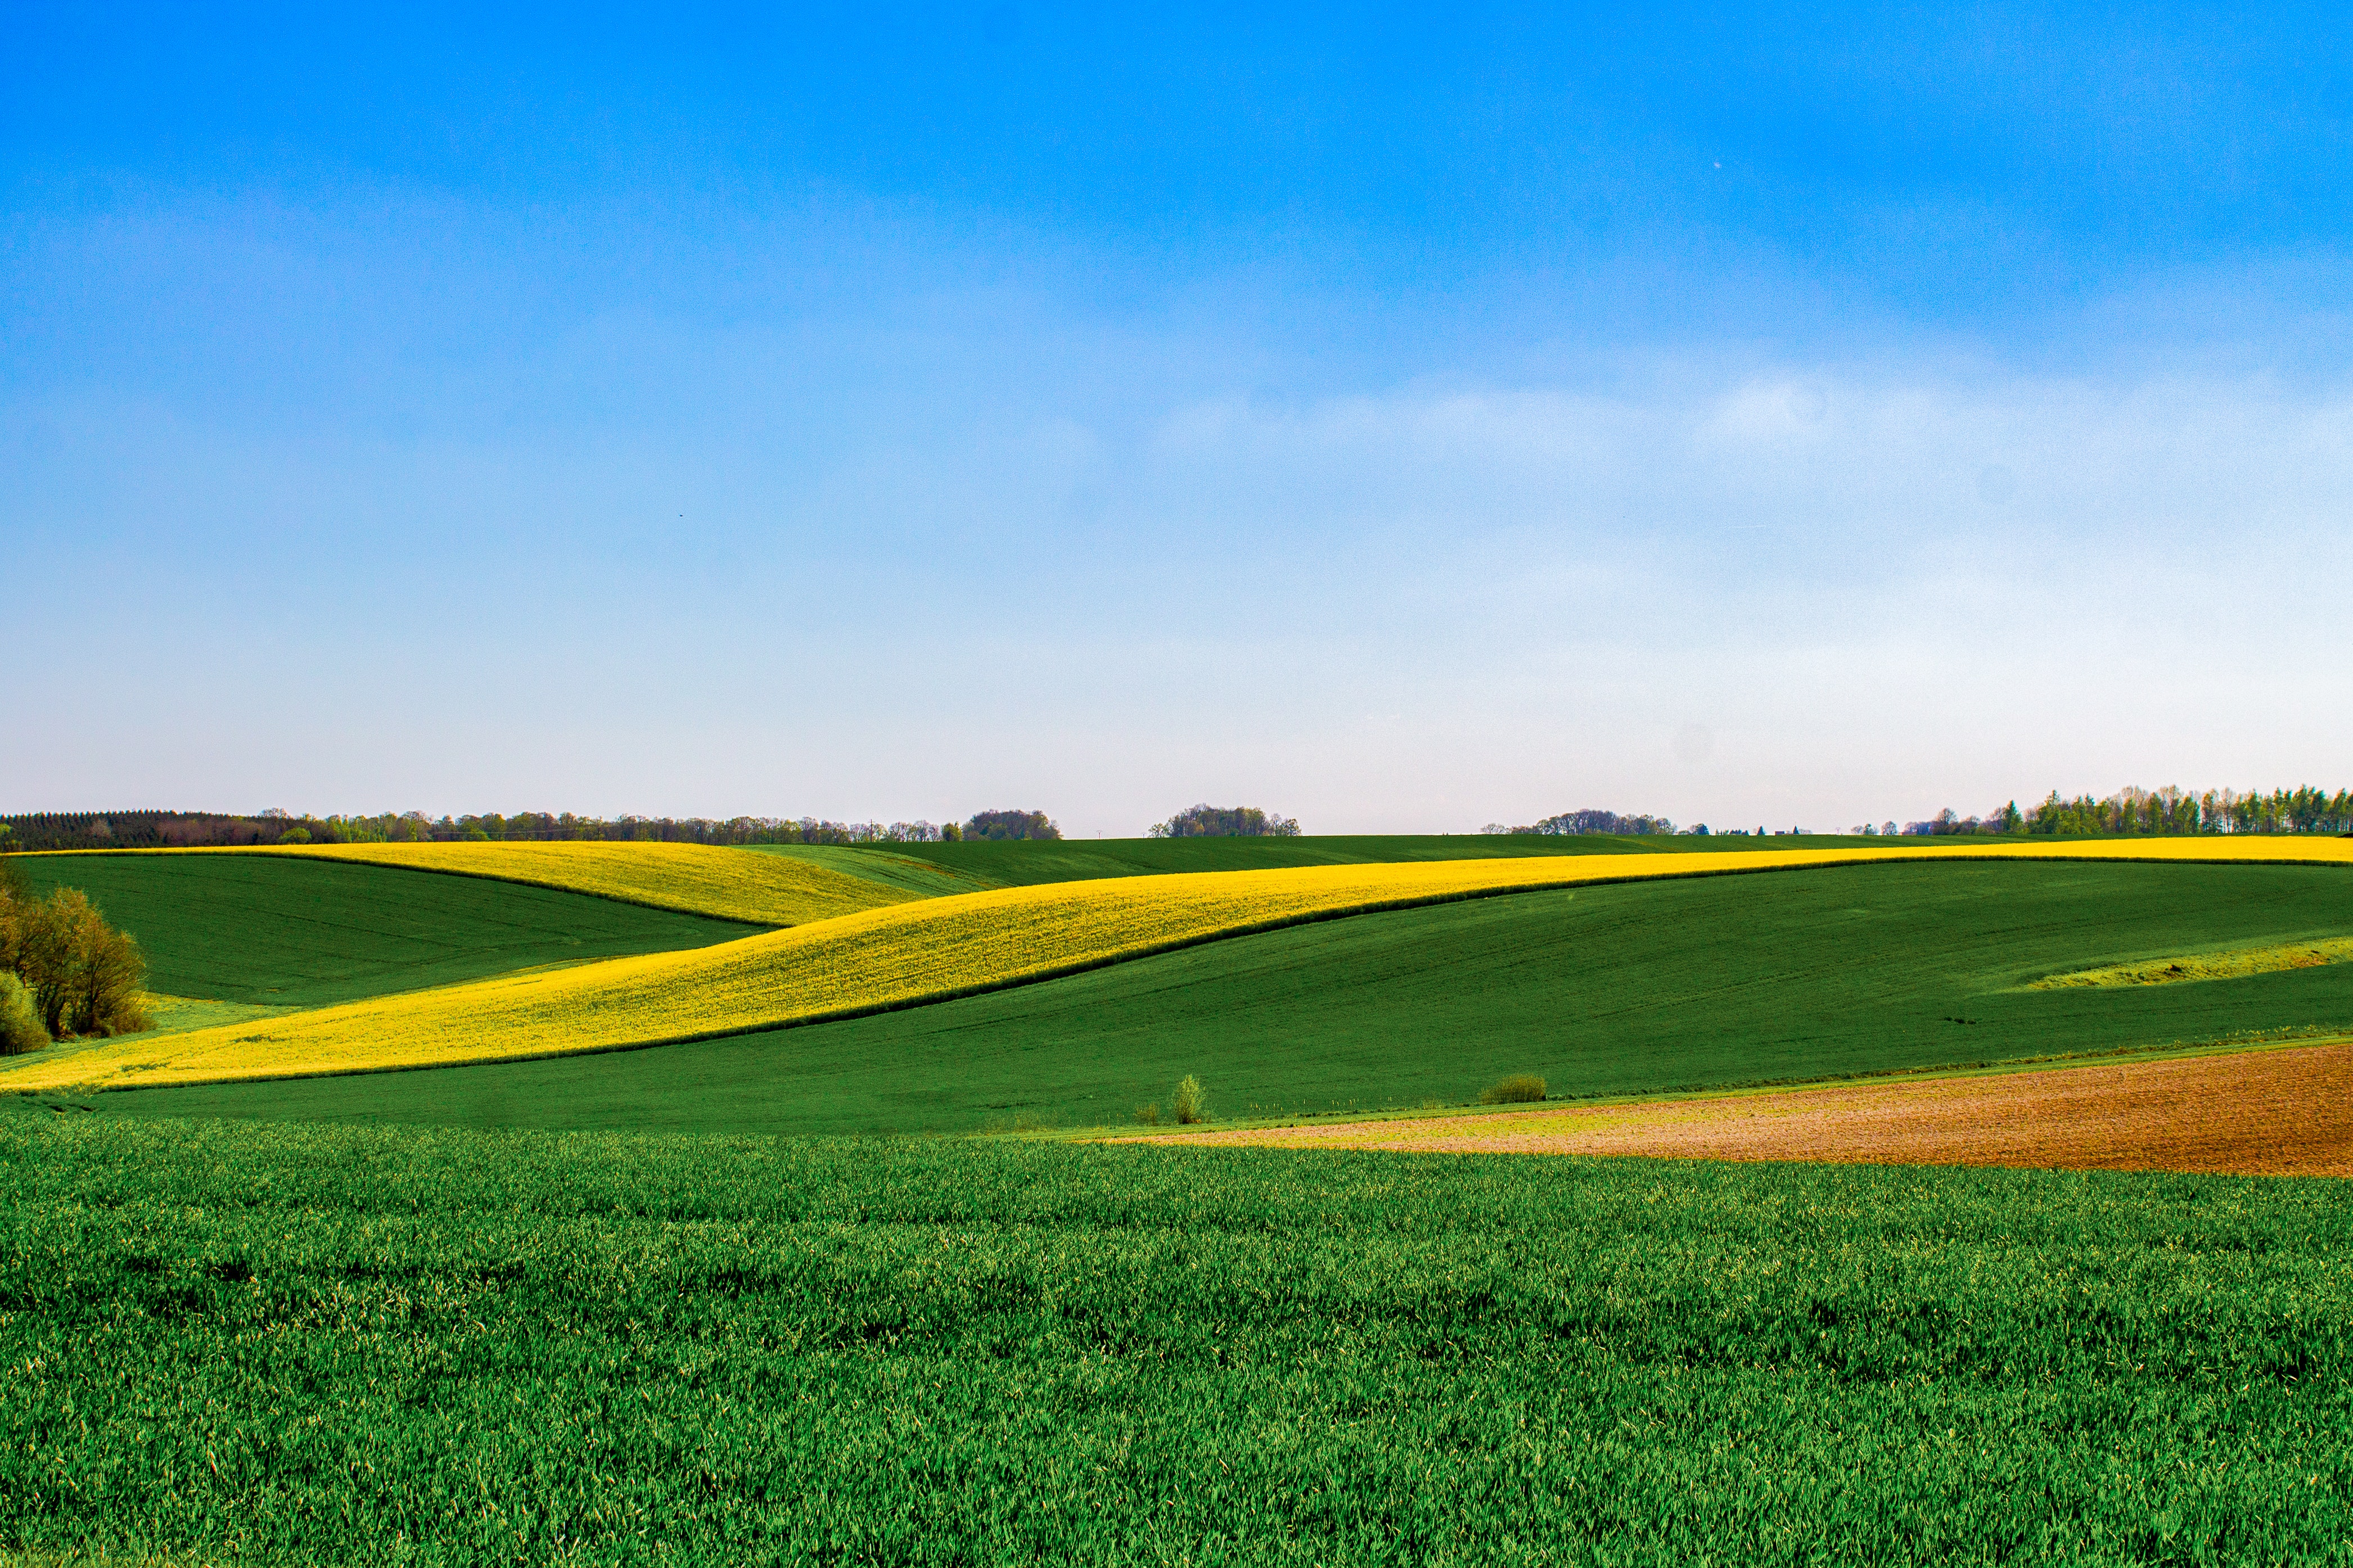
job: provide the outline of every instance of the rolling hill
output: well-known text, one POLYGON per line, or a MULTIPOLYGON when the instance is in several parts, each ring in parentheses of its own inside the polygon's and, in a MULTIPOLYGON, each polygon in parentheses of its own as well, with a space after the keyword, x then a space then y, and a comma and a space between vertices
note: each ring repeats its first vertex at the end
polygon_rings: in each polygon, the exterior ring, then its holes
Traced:
POLYGON ((95 1102, 120 1112, 776 1131, 968 1130, 1018 1120, 1067 1125, 1119 1121, 1187 1071, 1206 1079, 1226 1115, 1462 1101, 1504 1072, 1543 1072, 1556 1094, 1599 1095, 1770 1081, 2222 1038, 2255 1030, 2353 1026, 2353 963, 2156 986, 2036 986, 2052 973, 2336 933, 2353 924, 2353 881, 2336 867, 1978 858, 1959 863, 1881 862, 1780 875, 1620 882, 1366 914, 1189 947, 1060 979, 871 1017, 594 1057, 416 1073, 107 1095, 95 1102))

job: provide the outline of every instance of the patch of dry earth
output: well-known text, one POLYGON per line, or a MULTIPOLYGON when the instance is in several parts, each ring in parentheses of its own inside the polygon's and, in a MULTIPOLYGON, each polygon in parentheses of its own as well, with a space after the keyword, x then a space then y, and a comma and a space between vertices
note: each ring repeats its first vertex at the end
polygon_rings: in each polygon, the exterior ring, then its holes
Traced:
POLYGON ((1760 1161, 1947 1164, 2340 1176, 2353 1174, 2353 1041, 2316 1046, 1951 1079, 1866 1083, 1653 1102, 1524 1110, 1507 1113, 1182 1134, 1152 1142, 1396 1150, 1429 1152, 1511 1152, 1760 1161))

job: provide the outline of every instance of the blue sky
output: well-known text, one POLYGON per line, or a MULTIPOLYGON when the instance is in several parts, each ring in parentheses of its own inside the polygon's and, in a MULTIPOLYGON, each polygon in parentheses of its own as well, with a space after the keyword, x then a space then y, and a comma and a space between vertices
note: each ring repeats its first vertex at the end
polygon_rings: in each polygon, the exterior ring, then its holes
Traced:
POLYGON ((2353 28, 2339 11, 1721 8, 1669 13, 1106 14, 1014 5, 891 13, 472 12, 0 10, 0 561, 9 595, 12 743, 0 749, 0 809, 581 810, 950 819, 989 805, 1042 806, 1075 833, 1128 833, 1198 798, 1267 805, 1318 831, 1460 830, 1593 805, 1725 824, 1836 826, 2083 788, 2353 782, 2344 656, 2353 445, 2348 191, 2353 191, 2353 28))

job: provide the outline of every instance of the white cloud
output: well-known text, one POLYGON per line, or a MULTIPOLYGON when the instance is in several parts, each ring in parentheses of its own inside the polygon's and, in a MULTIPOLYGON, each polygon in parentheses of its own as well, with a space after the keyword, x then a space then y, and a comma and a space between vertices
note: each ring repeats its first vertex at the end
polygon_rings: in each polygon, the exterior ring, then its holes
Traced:
POLYGON ((1715 821, 1833 826, 2120 783, 2353 783, 2353 731, 2342 690, 2353 397, 2254 374, 2029 374, 1967 359, 1773 363, 1666 356, 1508 385, 1450 379, 1285 397, 1189 344, 1109 343, 965 342, 934 387, 823 379, 853 350, 734 330, 606 356, 660 363, 663 395, 690 398, 708 368, 724 401, 634 432, 626 406, 582 427, 546 418, 461 439, 280 432, 99 397, 15 405, 1 523, 38 594, 16 722, 41 746, 0 749, 0 799, 20 809, 102 804, 758 812, 944 818, 988 804, 1043 805, 1080 832, 1130 831, 1198 798, 1249 798, 1298 815, 1312 830, 1458 828, 1591 805, 1715 821))

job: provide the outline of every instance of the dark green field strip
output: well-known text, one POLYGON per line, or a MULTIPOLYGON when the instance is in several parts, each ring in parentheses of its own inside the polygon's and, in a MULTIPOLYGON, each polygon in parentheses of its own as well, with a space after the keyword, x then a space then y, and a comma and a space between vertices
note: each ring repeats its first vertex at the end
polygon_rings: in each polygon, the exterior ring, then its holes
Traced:
POLYGON ((1006 886, 1130 876, 1336 865, 1598 854, 1690 853, 1880 844, 1880 839, 1823 836, 1792 838, 1515 835, 1435 835, 954 842, 894 844, 887 851, 1006 886))
POLYGON ((249 1563, 1743 1563, 2330 1562, 2353 1531, 2353 1205, 2334 1182, 902 1142, 892 1144, 116 1122, 0 1113, 0 1546, 75 1554, 151 1550, 249 1563))
POLYGON ((534 965, 707 945, 765 929, 502 881, 331 861, 256 855, 82 854, 26 858, 18 862, 37 891, 60 885, 83 889, 114 923, 138 938, 149 960, 151 990, 238 1003, 312 1006, 482 977, 534 965))
POLYGON ((2255 1029, 2353 1025, 2353 964, 2185 986, 2024 991, 2037 974, 2125 959, 2353 931, 2353 875, 2328 868, 1996 863, 1879 865, 1524 894, 1330 921, 1193 948, 1040 984, 867 1019, 610 1055, 411 1073, 106 1094, 91 1102, 109 1113, 751 1131, 965 1131, 1021 1121, 1064 1126, 1113 1123, 1194 1072, 1227 1115, 1464 1101, 1505 1073, 1542 1073, 1555 1095, 1599 1095, 1772 1081, 2222 1037, 2255 1029))

